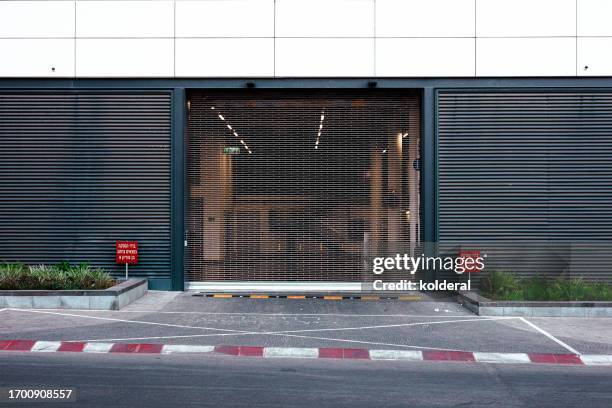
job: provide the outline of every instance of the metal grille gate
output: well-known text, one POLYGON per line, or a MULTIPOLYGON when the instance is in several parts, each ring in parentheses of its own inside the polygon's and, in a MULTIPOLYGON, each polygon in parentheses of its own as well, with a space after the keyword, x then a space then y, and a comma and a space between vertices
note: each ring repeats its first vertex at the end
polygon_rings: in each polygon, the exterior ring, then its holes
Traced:
POLYGON ((115 239, 139 240, 140 264, 131 268, 132 275, 153 278, 170 278, 170 163, 171 97, 170 92, 88 91, 71 92, 65 91, 35 92, 0 92, 0 261, 34 264, 60 261, 85 262, 121 273, 122 268, 114 263, 115 239))
POLYGON ((332 281, 355 282, 369 279, 373 274, 364 267, 365 257, 385 252, 406 252, 419 241, 419 106, 417 96, 406 92, 293 92, 251 91, 234 93, 194 92, 188 96, 188 200, 187 217, 188 241, 186 277, 190 281, 332 281))

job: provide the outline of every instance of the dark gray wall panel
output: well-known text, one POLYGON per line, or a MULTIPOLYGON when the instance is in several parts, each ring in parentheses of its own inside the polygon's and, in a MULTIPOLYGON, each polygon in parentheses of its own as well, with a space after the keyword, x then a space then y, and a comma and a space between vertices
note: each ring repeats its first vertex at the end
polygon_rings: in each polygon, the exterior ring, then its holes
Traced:
MULTIPOLYGON (((557 272, 571 272, 592 279, 610 279, 609 257, 599 256, 608 248, 612 251, 612 147, 612 92, 577 91, 547 92, 483 92, 443 91, 438 94, 438 113, 439 217, 438 236, 441 243, 479 242, 481 246, 498 246, 498 251, 526 257, 526 249, 516 252, 507 248, 518 243, 567 260, 568 269, 564 271, 557 265, 551 268, 557 272), (503 249, 501 242, 512 243, 503 249)), ((531 251, 532 262, 518 268, 519 262, 508 259, 505 269, 513 269, 513 265, 527 274, 539 273, 547 267, 531 251)))
POLYGON ((0 261, 21 261, 25 263, 49 263, 61 260, 84 261, 119 272, 123 268, 114 264, 114 242, 121 239, 139 240, 141 264, 131 268, 133 275, 167 279, 170 275, 170 167, 171 95, 165 92, 54 92, 0 93, 0 261))

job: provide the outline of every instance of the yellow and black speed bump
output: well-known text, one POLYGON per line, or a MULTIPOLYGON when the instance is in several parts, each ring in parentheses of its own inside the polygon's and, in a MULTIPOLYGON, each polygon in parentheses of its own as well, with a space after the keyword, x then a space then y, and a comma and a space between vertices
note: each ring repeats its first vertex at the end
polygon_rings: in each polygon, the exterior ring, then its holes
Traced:
POLYGON ((239 298, 262 299, 299 299, 297 300, 310 299, 337 300, 355 300, 370 301, 389 300, 412 301, 417 301, 421 300, 421 296, 412 294, 410 295, 370 295, 372 294, 354 295, 312 294, 299 295, 295 294, 253 294, 241 293, 237 294, 227 293, 208 293, 200 292, 193 294, 193 296, 211 298, 239 298))

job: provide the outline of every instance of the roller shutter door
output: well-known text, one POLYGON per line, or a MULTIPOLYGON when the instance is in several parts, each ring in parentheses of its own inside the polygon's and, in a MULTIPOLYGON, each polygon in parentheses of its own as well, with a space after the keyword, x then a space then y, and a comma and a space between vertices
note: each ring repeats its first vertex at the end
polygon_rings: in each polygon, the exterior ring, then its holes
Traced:
POLYGON ((373 273, 363 262, 370 255, 409 252, 411 242, 416 246, 419 233, 418 168, 419 106, 417 96, 408 92, 356 92, 290 91, 274 92, 194 92, 189 96, 188 167, 188 237, 187 276, 189 281, 324 281, 355 282, 371 280, 373 273))
POLYGON ((497 268, 516 271, 526 275, 550 273, 599 280, 610 280, 610 261, 612 230, 612 92, 573 91, 569 92, 483 92, 441 91, 438 97, 438 146, 439 184, 438 235, 440 243, 451 247, 455 244, 497 248, 497 268))
POLYGON ((64 260, 75 262, 85 261, 118 273, 123 270, 113 262, 115 240, 139 240, 140 264, 131 268, 132 275, 159 278, 170 278, 170 168, 171 94, 166 92, 53 92, 0 93, 0 261, 19 261, 29 264, 52 263, 64 260))

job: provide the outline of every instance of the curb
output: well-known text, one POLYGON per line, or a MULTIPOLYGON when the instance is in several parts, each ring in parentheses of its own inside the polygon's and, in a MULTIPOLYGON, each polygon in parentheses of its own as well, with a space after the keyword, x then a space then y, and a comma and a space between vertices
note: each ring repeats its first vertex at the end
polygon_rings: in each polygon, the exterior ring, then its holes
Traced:
POLYGON ((45 352, 120 353, 153 354, 178 354, 182 353, 199 354, 213 354, 269 358, 319 358, 373 360, 430 361, 444 361, 482 363, 513 364, 527 364, 531 363, 548 364, 602 366, 612 366, 612 355, 587 355, 532 353, 504 353, 449 351, 391 350, 375 350, 351 348, 299 348, 219 345, 215 346, 201 345, 170 345, 139 343, 64 342, 60 341, 10 340, 0 340, 0 351, 45 352))
POLYGON ((423 299, 420 295, 391 295, 387 296, 373 295, 327 295, 323 294, 319 295, 303 294, 296 294, 278 295, 274 294, 246 293, 211 293, 199 292, 191 295, 195 297, 216 298, 238 298, 261 299, 289 299, 300 300, 309 299, 332 300, 355 300, 370 301, 389 300, 412 301, 419 301, 423 299))

